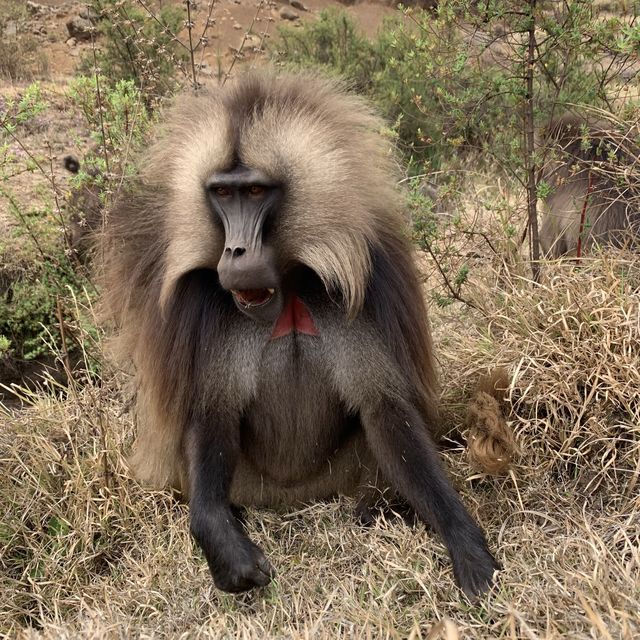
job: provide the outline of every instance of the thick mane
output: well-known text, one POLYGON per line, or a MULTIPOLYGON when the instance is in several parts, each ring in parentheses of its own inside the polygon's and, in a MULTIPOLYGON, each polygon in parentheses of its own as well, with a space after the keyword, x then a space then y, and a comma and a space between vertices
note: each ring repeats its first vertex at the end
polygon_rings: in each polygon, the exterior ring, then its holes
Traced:
POLYGON ((402 370, 415 385, 418 405, 422 407, 423 417, 436 436, 439 423, 438 416, 435 409, 438 405, 438 385, 433 357, 433 348, 421 284, 412 258, 413 248, 408 239, 396 236, 386 236, 382 244, 373 249, 373 267, 365 306, 369 309, 387 344, 392 350, 402 370))

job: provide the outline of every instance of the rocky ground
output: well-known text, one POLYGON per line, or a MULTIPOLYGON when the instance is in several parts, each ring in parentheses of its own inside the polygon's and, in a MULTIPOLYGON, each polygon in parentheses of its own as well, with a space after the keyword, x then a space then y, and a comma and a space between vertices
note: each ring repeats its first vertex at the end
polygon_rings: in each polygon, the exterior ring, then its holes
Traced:
MULTIPOLYGON (((331 6, 341 6, 357 20, 364 33, 372 36, 379 27, 384 17, 393 14, 393 2, 362 2, 347 0, 343 3, 332 0, 292 0, 288 1, 258 0, 217 0, 213 3, 205 1, 196 2, 192 15, 196 33, 201 33, 209 19, 206 35, 210 42, 200 63, 211 69, 216 69, 219 63, 229 64, 242 46, 243 54, 240 64, 251 62, 263 55, 263 45, 275 32, 278 24, 289 24, 295 26, 316 18, 320 11, 331 6)), ((15 11, 17 16, 8 18, 3 31, 3 39, 7 44, 13 39, 30 40, 36 45, 38 57, 42 57, 39 75, 59 82, 72 75, 82 54, 91 47, 91 19, 95 17, 85 3, 66 0, 42 0, 38 2, 28 0, 25 4, 26 11, 15 11)), ((21 5, 23 0, 4 0, 9 8, 10 4, 21 5)), ((184 5, 181 0, 165 0, 164 4, 184 5)), ((12 79, 0 79, 0 88, 4 84, 12 84, 12 79)), ((159 3, 141 1, 141 5, 152 6, 159 3)), ((179 37, 188 39, 186 28, 179 37)))

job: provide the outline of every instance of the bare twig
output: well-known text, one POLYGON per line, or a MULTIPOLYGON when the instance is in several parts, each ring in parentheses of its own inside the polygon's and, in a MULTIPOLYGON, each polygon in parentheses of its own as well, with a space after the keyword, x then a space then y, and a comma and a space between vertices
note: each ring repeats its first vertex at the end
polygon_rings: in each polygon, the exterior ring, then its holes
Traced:
POLYGON ((462 297, 459 290, 454 289, 448 277, 444 271, 439 261, 433 251, 429 242, 425 240, 424 244, 429 254, 433 260, 442 278, 444 283, 452 298, 466 305, 481 312, 483 311, 478 306, 462 297))
POLYGON ((197 78, 194 55, 195 53, 192 37, 192 32, 195 25, 192 19, 191 12, 192 0, 184 0, 187 11, 187 27, 189 42, 189 46, 188 48, 190 59, 192 75, 192 83, 195 91, 200 85, 197 78))
POLYGON ((540 255, 537 210, 537 177, 535 153, 533 84, 536 44, 536 20, 535 15, 537 0, 528 0, 528 13, 529 17, 528 32, 528 43, 525 61, 526 95, 523 106, 524 132, 524 152, 525 170, 527 177, 527 201, 529 236, 531 255, 532 274, 534 281, 538 282, 540 275, 540 255))
POLYGON ((252 31, 257 18, 261 12, 265 3, 265 0, 260 0, 249 27, 244 34, 240 45, 237 51, 234 55, 229 68, 222 79, 221 85, 225 85, 227 79, 229 79, 236 62, 241 56, 248 37, 252 31))
POLYGON ((95 42, 95 40, 92 36, 92 51, 94 66, 94 78, 96 89, 98 104, 98 113, 101 132, 102 148, 105 164, 105 170, 108 177, 110 174, 109 158, 107 148, 107 133, 104 120, 104 115, 103 111, 104 107, 102 99, 100 84, 99 71, 97 60, 95 42))
POLYGON ((60 298, 57 294, 56 299, 56 309, 61 341, 62 363, 64 368, 68 383, 73 394, 77 398, 77 394, 75 386, 75 381, 73 377, 67 344, 66 327, 60 298))

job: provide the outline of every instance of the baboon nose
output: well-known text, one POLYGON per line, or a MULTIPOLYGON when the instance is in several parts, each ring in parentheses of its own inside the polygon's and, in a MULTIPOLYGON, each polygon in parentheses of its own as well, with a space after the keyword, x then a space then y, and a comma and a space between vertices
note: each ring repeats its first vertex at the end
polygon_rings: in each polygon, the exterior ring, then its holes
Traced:
POLYGON ((217 270, 221 286, 228 290, 238 290, 278 288, 279 279, 272 250, 268 247, 260 247, 255 250, 242 242, 232 242, 226 246, 218 263, 217 270))
POLYGON ((232 258, 237 258, 241 256, 246 253, 246 249, 243 247, 226 247, 225 250, 225 254, 232 258))

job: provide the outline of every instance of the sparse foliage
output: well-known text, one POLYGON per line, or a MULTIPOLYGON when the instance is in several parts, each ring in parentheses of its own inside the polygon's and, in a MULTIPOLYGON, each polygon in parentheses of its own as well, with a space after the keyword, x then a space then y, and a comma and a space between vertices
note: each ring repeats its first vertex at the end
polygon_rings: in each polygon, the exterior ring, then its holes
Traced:
POLYGON ((92 6, 100 17, 96 27, 96 36, 101 38, 100 47, 97 51, 87 54, 83 63, 84 73, 91 73, 95 65, 97 71, 111 82, 123 80, 132 81, 144 97, 148 106, 155 107, 164 96, 172 94, 178 88, 177 69, 184 68, 187 61, 186 50, 177 37, 184 23, 185 15, 183 9, 172 4, 162 5, 153 9, 145 2, 140 3, 135 0, 93 0, 92 6))
POLYGON ((534 134, 544 123, 570 106, 583 105, 611 110, 622 101, 628 112, 633 102, 623 98, 629 87, 640 26, 634 17, 600 19, 596 0, 562 3, 539 2, 447 0, 440 2, 436 13, 407 9, 404 19, 391 19, 372 41, 363 37, 344 13, 324 12, 318 21, 301 30, 283 29, 274 55, 276 60, 296 65, 315 65, 345 75, 357 89, 370 95, 394 123, 400 142, 410 161, 410 171, 421 174, 442 169, 445 175, 466 156, 477 166, 502 174, 520 186, 519 234, 531 238, 530 253, 536 271, 538 262, 537 200, 544 150, 534 147, 534 134))

